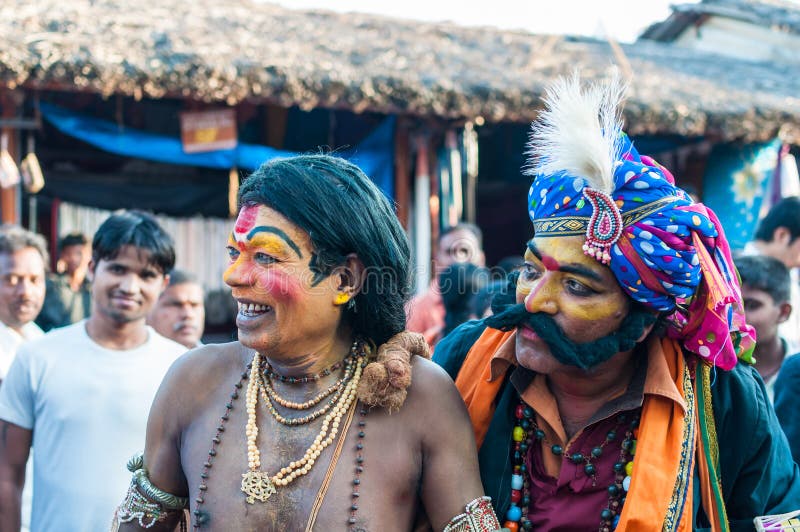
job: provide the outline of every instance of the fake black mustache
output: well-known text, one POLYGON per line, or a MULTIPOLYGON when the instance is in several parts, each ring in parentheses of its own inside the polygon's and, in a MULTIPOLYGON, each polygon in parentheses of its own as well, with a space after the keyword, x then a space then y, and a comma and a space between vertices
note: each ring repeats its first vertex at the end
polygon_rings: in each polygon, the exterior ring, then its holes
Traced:
POLYGON ((529 313, 523 304, 515 304, 515 292, 510 292, 497 295, 492 305, 495 314, 485 319, 487 326, 504 331, 509 331, 522 326, 528 326, 546 343, 552 355, 563 364, 587 370, 607 360, 617 353, 633 349, 648 326, 654 324, 658 316, 641 308, 632 306, 628 314, 618 329, 610 334, 590 342, 581 343, 573 342, 551 316, 545 313, 529 313))

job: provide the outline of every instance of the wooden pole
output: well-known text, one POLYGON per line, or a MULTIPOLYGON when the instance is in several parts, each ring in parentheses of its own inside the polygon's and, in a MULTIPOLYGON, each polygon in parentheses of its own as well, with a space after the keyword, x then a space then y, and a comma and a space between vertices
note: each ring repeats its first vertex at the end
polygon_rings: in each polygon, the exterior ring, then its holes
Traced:
POLYGON ((396 123, 394 134, 394 149, 395 191, 394 198, 396 206, 397 217, 404 228, 408 229, 410 205, 410 183, 411 177, 410 168, 409 131, 407 123, 402 119, 398 117, 396 123))
POLYGON ((423 134, 417 138, 416 145, 415 182, 415 229, 416 235, 415 242, 416 284, 418 292, 426 289, 430 281, 430 274, 429 267, 431 260, 431 223, 432 219, 431 212, 431 180, 428 153, 427 140, 423 134))
MULTIPOLYGON (((21 184, 8 188, 0 188, 0 220, 3 223, 10 223, 19 224, 21 215, 19 207, 20 189, 21 184)), ((18 117, 19 113, 19 108, 22 102, 23 96, 18 92, 0 88, 0 107, 2 110, 2 118, 10 120, 18 117)), ((16 163, 19 163, 18 138, 18 132, 16 128, 8 127, 3 127, 0 131, 0 135, 5 135, 7 139, 7 148, 10 154, 16 163)))

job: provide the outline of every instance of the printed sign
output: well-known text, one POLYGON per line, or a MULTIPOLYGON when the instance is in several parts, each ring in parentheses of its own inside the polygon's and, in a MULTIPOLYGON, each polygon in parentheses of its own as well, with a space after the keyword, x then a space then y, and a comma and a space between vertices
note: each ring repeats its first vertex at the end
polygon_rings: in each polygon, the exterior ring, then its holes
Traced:
POLYGON ((237 136, 236 117, 234 108, 215 110, 192 112, 180 113, 181 135, 184 153, 197 153, 231 149, 237 147, 237 136))

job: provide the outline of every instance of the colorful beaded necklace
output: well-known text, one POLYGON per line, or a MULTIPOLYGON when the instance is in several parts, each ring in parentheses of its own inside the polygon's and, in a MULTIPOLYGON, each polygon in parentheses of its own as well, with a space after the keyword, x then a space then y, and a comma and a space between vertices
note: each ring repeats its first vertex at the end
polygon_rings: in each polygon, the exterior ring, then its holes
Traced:
MULTIPOLYGON (((528 517, 530 501, 530 482, 525 458, 534 441, 538 442, 543 450, 547 446, 554 455, 562 457, 565 450, 559 445, 550 443, 546 440, 544 431, 539 428, 535 420, 535 414, 532 408, 522 402, 515 409, 516 423, 512 433, 511 459, 513 467, 511 482, 511 505, 506 514, 506 520, 503 526, 513 532, 533 530, 533 524, 528 517)), ((620 446, 620 457, 613 467, 615 475, 614 483, 608 487, 609 503, 600 513, 599 532, 610 532, 616 529, 631 480, 636 444, 635 436, 639 422, 638 412, 629 423, 620 446)), ((584 463, 584 473, 596 482, 596 468, 592 460, 601 456, 606 445, 618 438, 615 430, 610 430, 603 443, 592 448, 590 453, 577 452, 564 457, 575 464, 584 463)), ((617 417, 618 423, 623 424, 628 422, 630 415, 620 413, 617 417)))

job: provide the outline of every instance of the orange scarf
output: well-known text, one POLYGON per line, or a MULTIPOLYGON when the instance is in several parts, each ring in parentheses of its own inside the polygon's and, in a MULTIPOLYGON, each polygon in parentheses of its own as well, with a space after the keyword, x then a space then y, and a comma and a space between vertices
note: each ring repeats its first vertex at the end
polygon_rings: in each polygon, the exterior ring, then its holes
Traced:
POLYGON ((515 331, 505 332, 491 328, 487 328, 471 348, 455 380, 455 384, 467 406, 478 448, 482 445, 495 410, 495 401, 504 379, 498 378, 490 383, 492 357, 497 350, 507 339, 513 335, 515 331))
MULTIPOLYGON (((698 447, 696 402, 692 382, 681 350, 676 341, 666 338, 650 342, 649 349, 660 349, 663 353, 671 375, 687 406, 687 412, 677 403, 662 396, 649 394, 645 395, 638 434, 632 481, 618 526, 618 530, 669 530, 679 532, 691 532, 693 517, 693 478, 695 451, 698 447)), ((497 349, 514 333, 487 328, 470 350, 456 379, 456 384, 467 406, 478 446, 482 444, 493 416, 497 397, 504 379, 500 378, 490 382, 490 362, 497 349)), ((709 481, 700 483, 704 504, 708 499, 709 481)), ((703 460, 701 451, 697 459, 703 460)))
POLYGON ((649 345, 650 350, 661 348, 674 382, 687 404, 687 412, 676 402, 662 396, 649 394, 645 396, 641 415, 631 484, 618 526, 620 530, 668 530, 691 532, 692 528, 693 467, 696 444, 696 403, 692 386, 681 350, 674 340, 662 339, 659 345, 649 345))

